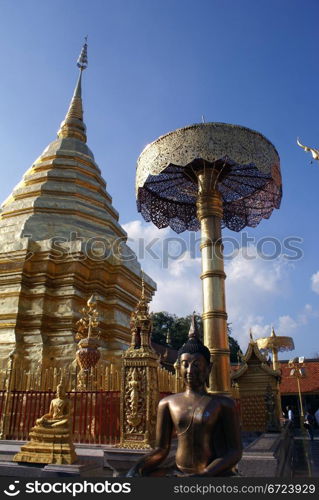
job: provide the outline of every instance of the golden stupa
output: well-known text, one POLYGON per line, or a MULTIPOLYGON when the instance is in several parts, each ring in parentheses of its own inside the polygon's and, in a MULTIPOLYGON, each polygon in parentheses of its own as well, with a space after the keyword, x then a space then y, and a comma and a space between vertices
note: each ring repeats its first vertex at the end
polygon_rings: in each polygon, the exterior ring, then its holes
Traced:
MULTIPOLYGON (((112 205, 112 199, 106 190, 106 184, 86 142, 86 127, 83 121, 82 94, 81 87, 83 70, 87 67, 87 44, 85 43, 78 61, 80 73, 69 108, 59 130, 57 139, 50 143, 24 175, 21 181, 1 206, 0 217, 0 368, 6 368, 9 352, 15 347, 15 364, 29 370, 34 366, 44 368, 65 366, 75 360, 76 345, 74 338, 79 312, 91 295, 95 294, 101 316, 101 362, 111 358, 119 359, 122 351, 130 342, 129 320, 131 314, 141 294, 141 268, 136 257, 126 244, 127 235, 119 223, 119 214, 112 205), (120 258, 119 254, 130 255, 129 259, 120 258)), ((156 284, 144 273, 146 297, 150 298, 156 289, 156 284)))

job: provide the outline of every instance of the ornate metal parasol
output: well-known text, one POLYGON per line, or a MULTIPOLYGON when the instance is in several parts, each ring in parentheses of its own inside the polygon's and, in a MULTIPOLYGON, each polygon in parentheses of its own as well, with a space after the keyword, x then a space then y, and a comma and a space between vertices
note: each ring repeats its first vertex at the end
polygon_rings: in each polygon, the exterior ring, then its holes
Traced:
POLYGON ((202 123, 176 130, 161 137, 146 147, 138 159, 136 179, 137 206, 146 221, 151 221, 159 228, 169 226, 178 233, 187 230, 201 230, 202 235, 201 242, 202 264, 204 342, 210 350, 213 362, 212 377, 210 381, 211 392, 230 393, 229 360, 229 350, 227 332, 227 315, 225 309, 224 281, 225 277, 222 251, 221 228, 227 227, 238 232, 246 226, 256 227, 262 218, 269 218, 274 208, 279 208, 282 194, 279 156, 273 145, 259 133, 244 127, 221 123, 202 123))
POLYGON ((289 351, 294 350, 295 346, 292 337, 284 336, 277 336, 275 333, 274 328, 272 328, 271 335, 268 337, 260 338, 256 340, 258 348, 265 353, 265 352, 272 353, 272 357, 273 367, 274 370, 279 370, 280 366, 278 359, 278 352, 289 351))

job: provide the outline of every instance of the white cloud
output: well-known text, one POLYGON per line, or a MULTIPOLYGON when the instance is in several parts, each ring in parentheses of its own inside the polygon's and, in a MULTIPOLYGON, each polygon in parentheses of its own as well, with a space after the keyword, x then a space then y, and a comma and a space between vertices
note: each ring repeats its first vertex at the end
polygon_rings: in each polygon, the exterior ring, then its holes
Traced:
POLYGON ((163 280, 161 278, 157 279, 158 289, 163 292, 157 293, 152 303, 151 309, 154 311, 160 311, 164 310, 176 314, 179 316, 184 316, 190 314, 194 311, 200 312, 202 307, 201 291, 198 287, 194 287, 194 283, 193 279, 183 279, 183 281, 168 279, 163 280))
POLYGON ((315 293, 319 294, 319 271, 312 275, 311 279, 312 285, 312 289, 315 293))
POLYGON ((283 259, 277 259, 272 261, 262 259, 258 254, 256 247, 251 245, 249 248, 249 259, 247 259, 246 253, 246 249, 242 248, 232 260, 226 263, 226 270, 228 282, 232 287, 235 282, 242 283, 245 287, 249 286, 265 292, 282 293, 285 283, 284 279, 287 275, 287 262, 283 259))
POLYGON ((279 327, 278 327, 280 335, 287 336, 291 336, 293 332, 298 326, 298 322, 295 320, 289 315, 282 315, 284 316, 280 316, 278 321, 279 323, 279 327))
POLYGON ((305 304, 305 305, 302 311, 298 314, 297 319, 298 325, 307 325, 311 319, 319 317, 319 311, 314 309, 312 305, 310 304, 305 304))
POLYGON ((189 251, 186 248, 186 244, 184 238, 179 238, 168 228, 158 230, 153 224, 146 224, 139 221, 133 221, 123 225, 129 236, 128 245, 134 250, 143 268, 157 284, 157 291, 150 306, 152 311, 160 311, 164 310, 179 316, 184 316, 192 313, 195 310, 200 312, 202 308, 201 293, 201 284, 199 279, 200 269, 200 258, 192 258, 189 251), (167 258, 167 266, 163 254, 168 251, 170 256, 181 256, 178 258, 167 258))
POLYGON ((265 323, 265 318, 261 316, 255 316, 255 317, 251 315, 252 316, 247 316, 245 324, 247 330, 246 335, 248 341, 248 330, 251 330, 254 339, 269 336, 271 329, 271 325, 267 323, 265 323))
POLYGON ((283 296, 289 292, 290 285, 289 280, 289 267, 284 259, 268 260, 263 259, 259 256, 255 246, 250 245, 249 250, 249 257, 247 260, 247 248, 242 248, 233 260, 226 262, 225 270, 227 275, 226 286, 226 292, 227 308, 229 320, 232 324, 232 328, 233 334, 240 344, 243 350, 245 350, 249 341, 249 331, 251 327, 254 338, 264 337, 269 335, 271 331, 271 322, 276 323, 275 318, 272 317, 267 320, 263 317, 267 309, 268 305, 273 303, 281 295, 283 296))
POLYGON ((138 220, 134 220, 127 223, 123 225, 124 230, 128 233, 129 240, 128 245, 133 247, 137 243, 139 239, 143 239, 149 243, 154 239, 162 239, 167 236, 170 231, 168 227, 160 230, 153 224, 145 224, 138 220))
MULTIPOLYGON (((237 339, 245 352, 249 341, 249 331, 251 327, 254 338, 269 336, 271 332, 271 324, 273 324, 278 335, 291 335, 297 332, 298 327, 307 323, 310 317, 317 315, 310 304, 306 304, 299 314, 293 317, 288 314, 283 314, 278 317, 269 317, 269 310, 273 304, 290 293, 290 277, 292 268, 285 259, 265 260, 260 257, 255 246, 251 245, 247 248, 242 248, 233 259, 225 261, 226 283, 226 306, 233 336, 237 339), (250 258, 246 259, 248 249, 250 258)), ((189 315, 193 310, 202 311, 202 293, 200 276, 201 268, 200 257, 194 258, 187 247, 186 238, 177 237, 169 228, 158 230, 155 226, 137 221, 128 222, 124 227, 131 239, 128 243, 135 251, 143 269, 157 282, 157 290, 151 305, 151 310, 156 311, 164 310, 182 316, 189 315), (168 238, 172 238, 169 249, 170 255, 181 255, 176 259, 167 259, 168 266, 163 266, 165 250, 168 238)), ((318 274, 318 294, 319 292, 319 271, 318 274)))

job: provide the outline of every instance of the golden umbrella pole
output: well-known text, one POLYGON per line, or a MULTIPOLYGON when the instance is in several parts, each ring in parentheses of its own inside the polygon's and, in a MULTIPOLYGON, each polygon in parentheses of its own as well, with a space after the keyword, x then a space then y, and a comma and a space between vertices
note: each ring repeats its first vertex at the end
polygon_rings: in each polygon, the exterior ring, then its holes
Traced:
POLYGON ((229 347, 227 331, 227 316, 225 302, 225 280, 226 276, 224 272, 223 250, 221 234, 221 224, 223 213, 222 199, 220 194, 214 187, 215 172, 210 169, 205 169, 198 174, 199 189, 197 203, 197 216, 200 222, 201 232, 201 243, 200 247, 202 260, 202 272, 201 276, 203 293, 203 321, 204 343, 210 350, 213 367, 211 371, 209 387, 211 392, 230 395, 230 368, 229 347))
POLYGON ((279 370, 280 368, 280 366, 278 356, 278 349, 274 347, 272 349, 272 357, 273 369, 275 370, 279 370))
MULTIPOLYGON (((280 383, 280 379, 278 379, 277 382, 277 396, 278 414, 280 420, 280 422, 283 417, 283 413, 281 399, 280 383)), ((277 348, 273 346, 272 351, 272 356, 273 370, 277 371, 280 370, 280 365, 278 357, 278 350, 277 348)))
POLYGON ((290 376, 296 377, 297 383, 299 400, 300 408, 300 421, 301 431, 305 433, 304 425, 304 409, 303 405, 301 389, 300 385, 300 381, 299 379, 305 376, 304 363, 304 358, 302 357, 297 358, 297 357, 290 360, 289 359, 288 365, 291 369, 290 372, 290 376))
POLYGON ((298 389, 299 401, 301 414, 300 415, 300 421, 301 429, 303 429, 304 417, 304 411, 302 399, 300 383, 298 375, 297 378, 297 383, 298 389))

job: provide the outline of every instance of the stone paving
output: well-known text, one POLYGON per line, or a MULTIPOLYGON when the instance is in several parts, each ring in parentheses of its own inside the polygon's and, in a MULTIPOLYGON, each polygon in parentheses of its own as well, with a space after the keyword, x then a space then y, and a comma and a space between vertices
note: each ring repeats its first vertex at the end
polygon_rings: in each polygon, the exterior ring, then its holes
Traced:
POLYGON ((317 431, 316 435, 313 441, 310 440, 309 437, 301 436, 300 430, 299 433, 295 435, 294 441, 293 472, 293 477, 296 478, 314 477, 315 478, 319 477, 319 436, 317 431))
MULTIPOLYGON (((296 430, 294 440, 293 469, 293 478, 297 479, 302 478, 319 478, 319 432, 317 429, 314 441, 310 441, 309 437, 301 436, 300 431, 296 430)), ((86 445, 79 445, 76 449, 77 453, 82 460, 93 460, 103 465, 103 460, 104 450, 107 446, 96 447, 88 449, 86 445)), ((0 441, 0 460, 12 460, 12 456, 20 449, 22 442, 6 441, 0 441)), ((105 474, 110 475, 109 469, 105 474)))

